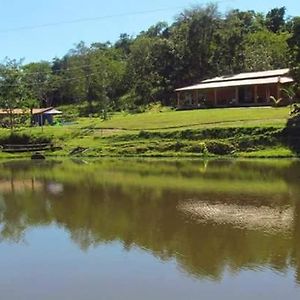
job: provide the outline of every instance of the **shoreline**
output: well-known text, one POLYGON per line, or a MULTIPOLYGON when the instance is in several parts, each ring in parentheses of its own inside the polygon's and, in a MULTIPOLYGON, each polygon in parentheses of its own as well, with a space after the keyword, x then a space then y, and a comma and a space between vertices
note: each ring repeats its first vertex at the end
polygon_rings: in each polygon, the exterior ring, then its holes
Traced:
MULTIPOLYGON (((82 154, 82 155, 57 154, 53 154, 53 152, 41 152, 47 158, 77 159, 141 159, 146 159, 179 160, 224 160, 255 160, 259 159, 268 160, 276 159, 285 160, 285 159, 292 160, 299 160, 300 156, 294 155, 282 155, 264 154, 266 155, 257 154, 254 152, 250 152, 248 155, 243 153, 242 155, 224 155, 220 156, 216 155, 197 155, 181 153, 177 153, 173 155, 160 154, 138 155, 86 155, 82 154)), ((12 154, 1 152, 0 156, 0 160, 14 159, 31 158, 32 153, 20 154, 12 154)))

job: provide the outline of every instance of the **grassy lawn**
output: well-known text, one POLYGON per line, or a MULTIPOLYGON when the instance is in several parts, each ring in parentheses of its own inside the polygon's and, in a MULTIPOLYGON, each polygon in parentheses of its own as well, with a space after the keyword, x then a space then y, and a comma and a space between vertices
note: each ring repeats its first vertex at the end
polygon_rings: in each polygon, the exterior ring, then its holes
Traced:
POLYGON ((118 114, 114 116, 109 120, 93 124, 99 128, 107 128, 133 130, 150 130, 173 129, 184 129, 193 128, 193 129, 209 127, 245 126, 284 126, 285 123, 288 116, 289 110, 287 107, 281 108, 274 108, 265 107, 261 108, 246 108, 214 109, 201 110, 183 111, 173 111, 157 113, 145 113, 130 115, 118 114))
MULTIPOLYGON (((79 118, 74 122, 62 126, 24 127, 15 130, 20 134, 25 134, 35 137, 48 137, 58 146, 63 148, 57 152, 53 155, 68 155, 74 148, 81 147, 87 149, 84 155, 95 156, 126 156, 130 155, 147 156, 160 156, 179 157, 183 156, 198 157, 203 156, 201 143, 218 142, 223 147, 222 143, 232 144, 236 148, 235 155, 245 157, 290 157, 294 155, 276 141, 276 131, 284 127, 290 110, 286 108, 241 108, 182 111, 153 112, 134 114, 117 113, 108 120, 104 121, 99 118, 79 118), (204 129, 211 131, 206 136, 200 137, 204 129), (188 128, 189 136, 184 134, 188 128), (221 136, 215 135, 221 131, 221 136), (151 133, 148 137, 146 132, 151 133), (233 136, 229 134, 235 132, 233 136)), ((10 129, 0 129, 0 137, 10 135, 10 129)))
POLYGON ((39 133, 43 131, 46 134, 54 134, 58 136, 71 134, 75 131, 78 133, 84 131, 88 132, 89 129, 98 130, 100 135, 110 134, 121 134, 122 130, 135 132, 142 130, 169 130, 200 129, 218 127, 240 127, 263 126, 276 126, 280 127, 285 125, 289 113, 289 109, 285 107, 283 108, 247 108, 215 109, 202 110, 180 111, 154 112, 135 114, 116 113, 108 120, 104 121, 99 118, 78 118, 73 124, 55 127, 46 126, 43 128, 26 128, 26 132, 39 133))
MULTIPOLYGON (((131 114, 117 113, 108 120, 104 121, 99 118, 79 118, 74 122, 68 125, 60 126, 50 126, 20 129, 19 131, 37 135, 44 134, 58 138, 65 137, 83 136, 90 135, 92 129, 96 136, 117 135, 132 132, 137 132, 141 130, 166 131, 192 129, 197 129, 231 127, 275 126, 281 127, 285 125, 289 112, 288 107, 280 108, 263 108, 231 108, 183 111, 149 112, 150 113, 131 114)), ((0 129, 0 134, 9 131, 8 129, 0 129)))

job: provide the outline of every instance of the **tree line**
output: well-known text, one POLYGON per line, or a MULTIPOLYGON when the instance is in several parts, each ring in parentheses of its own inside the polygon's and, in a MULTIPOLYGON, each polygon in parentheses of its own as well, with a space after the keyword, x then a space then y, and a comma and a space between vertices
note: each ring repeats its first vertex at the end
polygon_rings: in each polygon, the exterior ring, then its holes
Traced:
POLYGON ((6 58, 0 65, 0 108, 12 109, 16 107, 57 106, 69 104, 86 104, 86 113, 126 110, 133 111, 142 110, 150 104, 158 101, 163 105, 173 105, 175 101, 174 92, 175 88, 198 82, 203 79, 220 75, 251 71, 260 71, 279 68, 291 67, 296 81, 300 83, 300 17, 287 17, 285 7, 275 8, 265 14, 253 11, 242 11, 235 9, 222 14, 214 3, 205 6, 193 7, 185 10, 176 16, 173 23, 160 22, 134 36, 123 33, 115 43, 94 43, 88 46, 83 42, 79 43, 62 58, 55 58, 51 61, 44 61, 25 64, 20 61, 6 58))

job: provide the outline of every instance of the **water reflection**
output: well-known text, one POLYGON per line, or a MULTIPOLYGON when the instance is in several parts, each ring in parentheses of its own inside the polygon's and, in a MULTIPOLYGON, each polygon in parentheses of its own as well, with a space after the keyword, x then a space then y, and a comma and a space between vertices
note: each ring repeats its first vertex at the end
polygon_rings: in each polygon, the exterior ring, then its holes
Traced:
POLYGON ((300 165, 299 161, 216 161, 202 162, 190 161, 186 162, 172 161, 127 161, 105 160, 84 164, 70 161, 60 162, 12 162, 2 163, 0 167, 0 238, 2 242, 7 241, 17 243, 23 240, 25 232, 32 228, 54 224, 68 231, 72 240, 84 251, 90 248, 117 241, 122 242, 124 249, 129 251, 136 247, 146 250, 162 260, 175 259, 182 271, 198 278, 208 278, 219 281, 225 272, 237 273, 249 269, 269 268, 283 273, 292 267, 295 271, 296 282, 300 283, 300 165), (268 209, 267 219, 261 218, 260 223, 268 223, 273 216, 280 218, 275 212, 290 212, 290 222, 288 227, 281 230, 282 224, 273 219, 279 230, 266 226, 236 226, 235 222, 217 222, 215 216, 193 215, 179 208, 192 200, 197 208, 204 203, 209 212, 213 209, 221 211, 220 205, 225 205, 233 221, 242 214, 245 221, 250 209, 259 212, 262 207, 268 209))

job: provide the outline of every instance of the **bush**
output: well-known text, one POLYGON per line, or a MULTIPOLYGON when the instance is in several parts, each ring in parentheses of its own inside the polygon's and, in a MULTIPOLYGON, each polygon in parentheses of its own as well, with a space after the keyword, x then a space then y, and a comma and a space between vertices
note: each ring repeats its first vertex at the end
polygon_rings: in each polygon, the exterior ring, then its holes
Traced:
POLYGON ((283 142, 294 152, 298 155, 300 154, 300 113, 294 113, 288 120, 285 128, 283 131, 283 142))
POLYGON ((51 142, 51 139, 49 137, 41 136, 35 137, 37 136, 31 136, 27 134, 23 134, 13 133, 9 135, 4 137, 0 137, 0 143, 1 145, 6 144, 12 144, 16 145, 21 144, 19 145, 28 144, 33 144, 46 143, 51 142))
POLYGON ((181 142, 177 141, 175 142, 159 142, 156 146, 156 150, 159 151, 163 152, 168 151, 174 151, 178 152, 179 151, 187 145, 181 142))
POLYGON ((144 139, 148 139, 152 137, 150 136, 152 136, 150 132, 145 131, 141 130, 138 135, 138 137, 144 139))
POLYGON ((208 151, 205 143, 203 142, 197 144, 193 144, 187 147, 186 150, 187 152, 196 153, 200 153, 204 154, 204 155, 208 153, 208 151))
POLYGON ((231 154, 235 151, 235 147, 231 144, 223 141, 208 141, 205 143, 208 151, 210 153, 218 155, 224 155, 231 154))

